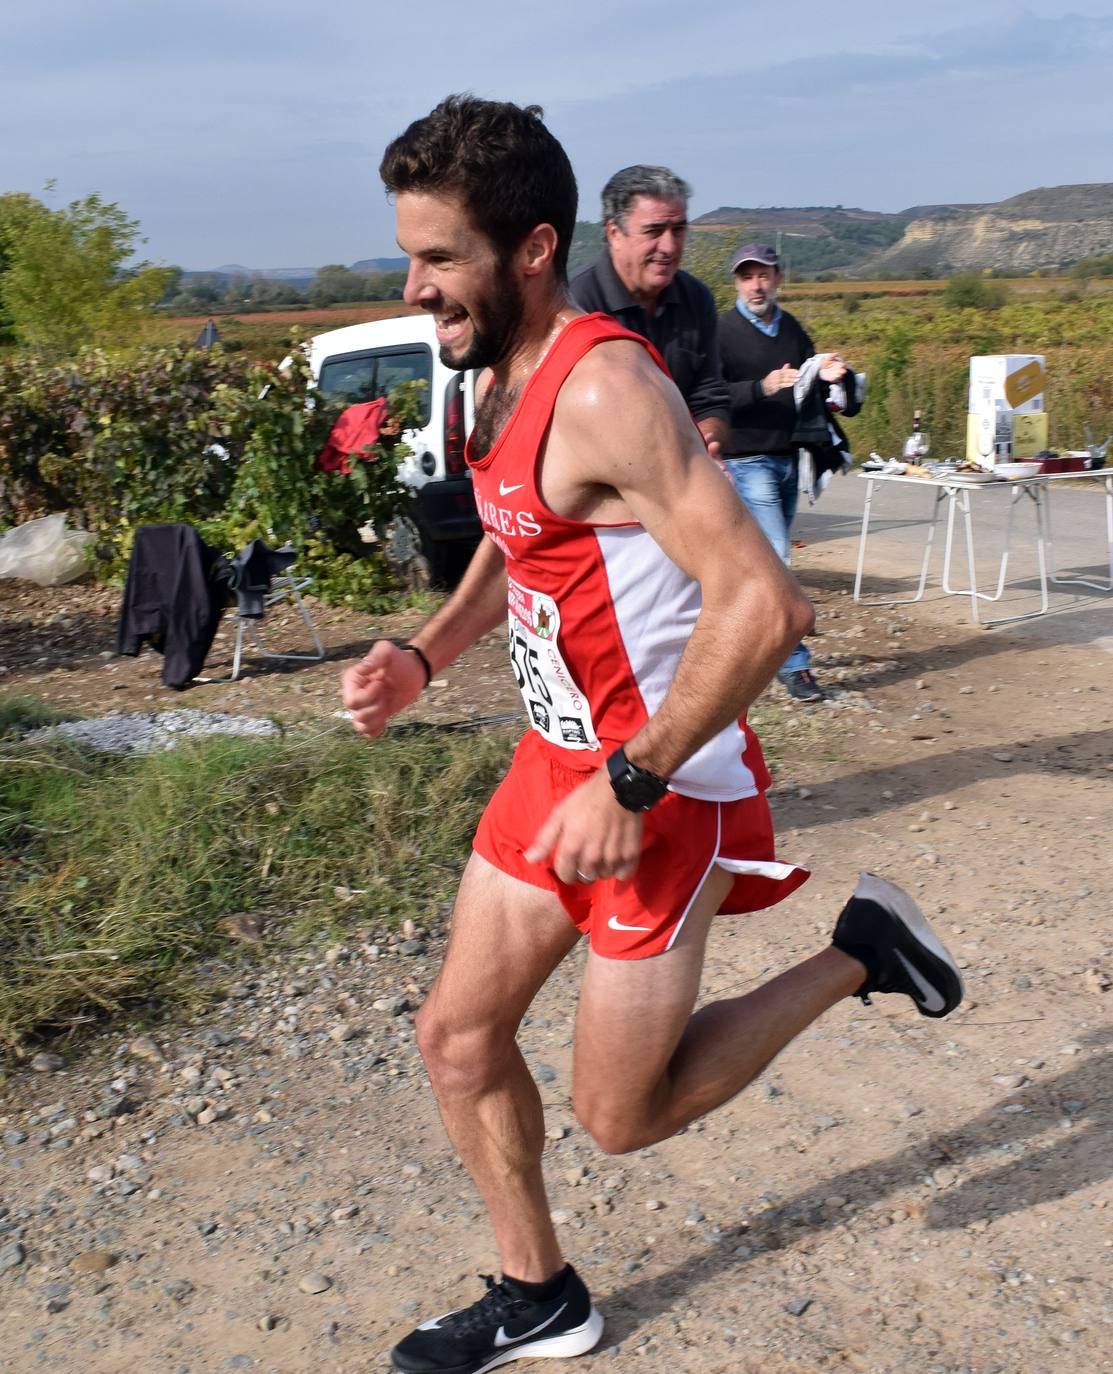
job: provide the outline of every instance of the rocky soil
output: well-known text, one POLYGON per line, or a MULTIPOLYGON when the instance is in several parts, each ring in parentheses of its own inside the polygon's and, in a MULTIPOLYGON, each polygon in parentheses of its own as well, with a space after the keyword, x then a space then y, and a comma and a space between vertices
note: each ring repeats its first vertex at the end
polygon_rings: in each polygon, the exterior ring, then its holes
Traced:
MULTIPOLYGON (((969 998, 945 1023, 924 1020, 900 997, 842 1004, 801 1038, 737 1101, 664 1145, 619 1159, 603 1156, 574 1122, 567 1096, 579 950, 538 998, 521 1040, 547 1106, 550 1195, 560 1233, 608 1320, 601 1347, 580 1365, 657 1374, 805 1374, 836 1369, 871 1374, 1088 1374, 1113 1367, 1113 961, 1107 831, 1113 755, 1107 655, 1081 644, 1049 647, 953 624, 927 603, 902 614, 853 606, 845 573, 803 550, 797 568, 821 610, 816 669, 835 695, 817 709, 793 706, 774 688, 761 706, 775 754, 774 803, 783 856, 808 863, 816 876, 793 898, 766 914, 720 921, 711 940, 705 998, 747 990, 821 945, 860 868, 877 869, 912 889, 962 963, 969 998)), ((403 931, 369 930, 295 956, 230 948, 227 964, 201 971, 226 985, 226 999, 201 1023, 107 1033, 76 1049, 48 1050, 0 1087, 0 1371, 100 1374, 208 1374, 237 1368, 276 1374, 352 1374, 386 1369, 385 1351, 415 1321, 472 1300, 495 1262, 481 1207, 445 1141, 413 1042, 413 1013, 436 970, 444 935, 419 911, 403 931)), ((377 633, 405 634, 409 623, 319 611, 330 659, 170 694, 157 685, 157 659, 110 659, 115 596, 94 589, 28 590, 0 582, 0 693, 32 692, 84 711, 182 706, 299 718, 335 711, 337 670, 377 633)), ((455 664, 419 706, 429 719, 474 720, 514 710, 513 688, 494 639, 455 664)))

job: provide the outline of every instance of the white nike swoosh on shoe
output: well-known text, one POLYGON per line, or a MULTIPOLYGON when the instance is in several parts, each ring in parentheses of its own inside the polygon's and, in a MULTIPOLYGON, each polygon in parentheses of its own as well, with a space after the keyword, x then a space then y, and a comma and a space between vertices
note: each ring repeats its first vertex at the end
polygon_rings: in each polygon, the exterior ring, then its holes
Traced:
POLYGON ((609 928, 618 931, 627 931, 650 932, 653 928, 633 925, 626 925, 620 922, 617 915, 612 915, 608 922, 609 928))
POLYGON ((505 482, 500 480, 499 489, 500 496, 506 496, 524 487, 525 483, 510 485, 505 484, 505 482))
POLYGON ((921 993, 923 1005, 930 1011, 939 1011, 945 1006, 945 1000, 934 987, 929 984, 898 948, 893 951, 903 964, 906 971, 921 993))
POLYGON ((501 1348, 512 1344, 516 1344, 538 1333, 551 1324, 567 1307, 567 1301, 545 1320, 530 1330, 514 1336, 507 1336, 504 1325, 499 1327, 494 1339, 495 1348, 501 1348))

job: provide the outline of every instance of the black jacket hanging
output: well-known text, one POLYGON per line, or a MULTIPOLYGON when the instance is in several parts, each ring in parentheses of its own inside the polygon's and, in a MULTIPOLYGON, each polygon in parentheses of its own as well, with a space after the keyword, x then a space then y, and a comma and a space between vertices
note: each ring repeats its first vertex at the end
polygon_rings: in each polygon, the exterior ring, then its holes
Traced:
POLYGON ((165 685, 180 691, 201 671, 225 607, 227 596, 227 559, 204 543, 193 527, 183 524, 142 525, 137 528, 120 613, 117 638, 117 653, 136 657, 145 642, 164 655, 162 678, 165 685))

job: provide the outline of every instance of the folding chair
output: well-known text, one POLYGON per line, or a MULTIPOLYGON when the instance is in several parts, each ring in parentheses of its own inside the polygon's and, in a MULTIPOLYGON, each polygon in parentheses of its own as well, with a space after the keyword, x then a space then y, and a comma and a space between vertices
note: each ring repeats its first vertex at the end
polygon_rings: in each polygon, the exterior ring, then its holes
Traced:
MULTIPOLYGON (((302 597, 302 593, 314 584, 312 575, 299 575, 291 565, 283 571, 273 574, 270 579, 270 589, 262 595, 262 614, 247 614, 238 601, 234 611, 236 634, 232 670, 230 680, 235 682, 240 674, 245 635, 249 637, 254 651, 262 657, 287 661, 321 661, 325 656, 325 651, 311 614, 302 597), (291 601, 301 617, 315 646, 316 653, 281 653, 264 647, 260 642, 255 629, 255 621, 262 618, 268 609, 282 601, 291 601)), ((273 552, 284 553, 291 551, 289 544, 273 552)))

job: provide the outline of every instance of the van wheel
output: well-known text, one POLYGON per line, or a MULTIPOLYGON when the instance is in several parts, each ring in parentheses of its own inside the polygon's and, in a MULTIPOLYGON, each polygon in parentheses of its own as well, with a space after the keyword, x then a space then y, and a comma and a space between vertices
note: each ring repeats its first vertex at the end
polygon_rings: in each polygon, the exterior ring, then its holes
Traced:
POLYGON ((424 550, 420 531, 415 522, 408 515, 397 515, 387 528, 384 544, 387 559, 402 586, 408 591, 426 591, 434 584, 434 570, 424 550))

